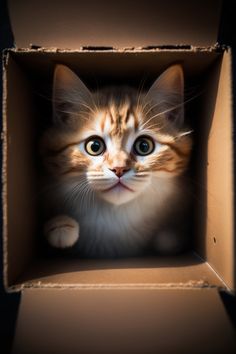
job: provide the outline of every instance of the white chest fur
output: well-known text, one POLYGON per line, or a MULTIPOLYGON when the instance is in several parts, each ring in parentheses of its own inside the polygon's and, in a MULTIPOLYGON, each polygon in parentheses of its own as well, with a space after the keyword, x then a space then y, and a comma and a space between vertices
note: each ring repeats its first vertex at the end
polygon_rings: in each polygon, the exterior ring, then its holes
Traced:
POLYGON ((80 238, 77 245, 80 250, 86 254, 93 255, 99 254, 114 255, 125 255, 136 254, 145 247, 151 238, 159 228, 164 219, 168 219, 168 215, 178 200, 182 199, 178 184, 174 179, 160 179, 154 188, 152 183, 139 197, 126 204, 118 206, 114 206, 97 198, 96 197, 90 207, 84 209, 82 205, 77 209, 77 213, 73 213, 80 226, 80 238))

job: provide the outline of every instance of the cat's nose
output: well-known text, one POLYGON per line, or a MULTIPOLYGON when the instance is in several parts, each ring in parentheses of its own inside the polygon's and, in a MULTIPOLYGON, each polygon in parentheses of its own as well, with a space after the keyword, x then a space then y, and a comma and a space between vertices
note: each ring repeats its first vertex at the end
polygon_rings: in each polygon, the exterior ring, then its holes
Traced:
POLYGON ((130 170, 129 168, 125 167, 115 167, 111 169, 110 170, 116 174, 116 176, 120 178, 121 177, 127 172, 130 170))

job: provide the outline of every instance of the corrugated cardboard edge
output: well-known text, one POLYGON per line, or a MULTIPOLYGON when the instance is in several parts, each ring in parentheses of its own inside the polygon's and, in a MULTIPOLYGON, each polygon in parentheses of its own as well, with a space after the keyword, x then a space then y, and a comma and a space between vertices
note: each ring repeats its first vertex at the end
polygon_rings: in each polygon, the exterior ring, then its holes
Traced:
POLYGON ((31 44, 30 47, 24 48, 17 48, 17 47, 9 49, 8 51, 20 53, 20 52, 25 53, 31 52, 33 53, 37 52, 44 53, 42 52, 51 53, 70 53, 93 52, 112 52, 116 53, 129 52, 133 53, 148 52, 164 52, 173 51, 182 52, 180 51, 187 52, 221 52, 228 49, 228 46, 222 45, 216 43, 215 45, 207 47, 199 47, 186 44, 168 45, 151 45, 143 47, 128 47, 118 48, 107 46, 109 47, 99 46, 83 46, 77 49, 64 48, 50 47, 42 47, 37 45, 31 44))
POLYGON ((9 51, 5 50, 3 53, 2 69, 3 75, 3 92, 2 115, 2 130, 1 134, 2 144, 2 199, 2 224, 3 246, 3 284, 6 291, 8 292, 9 288, 7 280, 8 268, 8 257, 7 234, 7 77, 6 68, 8 63, 9 55, 9 51))
POLYGON ((191 281, 191 280, 185 283, 167 283, 163 284, 159 283, 126 283, 128 284, 121 283, 113 284, 107 283, 89 284, 69 284, 43 283, 39 281, 37 282, 29 282, 22 284, 18 286, 13 286, 8 289, 9 292, 21 291, 25 289, 54 289, 65 290, 69 289, 80 290, 90 290, 97 289, 95 290, 104 289, 110 290, 115 289, 140 289, 157 290, 166 289, 164 290, 173 289, 177 289, 182 290, 186 289, 190 290, 211 289, 216 289, 220 291, 226 291, 226 288, 224 286, 220 287, 217 285, 209 284, 208 281, 203 280, 195 281, 197 280, 191 281))

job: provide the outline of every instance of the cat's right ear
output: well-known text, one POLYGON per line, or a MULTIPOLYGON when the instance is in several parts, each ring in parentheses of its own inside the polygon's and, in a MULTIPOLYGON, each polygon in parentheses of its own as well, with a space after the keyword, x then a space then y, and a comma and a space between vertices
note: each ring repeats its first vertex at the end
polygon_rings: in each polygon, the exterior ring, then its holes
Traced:
POLYGON ((182 66, 178 64, 174 64, 168 68, 158 77, 149 90, 145 98, 153 105, 153 109, 156 114, 155 116, 157 117, 163 112, 167 118, 174 124, 179 127, 183 126, 184 120, 184 75, 182 66))
POLYGON ((70 69, 66 66, 60 64, 56 66, 54 71, 53 88, 53 118, 55 123, 68 123, 69 121, 74 119, 76 114, 82 111, 85 111, 87 107, 91 106, 91 94, 89 90, 76 74, 70 69))

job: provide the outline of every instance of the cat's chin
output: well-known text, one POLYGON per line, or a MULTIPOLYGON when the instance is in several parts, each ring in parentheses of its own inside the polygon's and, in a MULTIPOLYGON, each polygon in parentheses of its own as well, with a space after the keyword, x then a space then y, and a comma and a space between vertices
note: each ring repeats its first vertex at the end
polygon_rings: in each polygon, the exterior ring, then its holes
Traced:
POLYGON ((118 205, 117 206, 128 203, 129 202, 137 197, 138 193, 134 191, 128 190, 118 186, 118 187, 115 188, 107 191, 100 192, 100 197, 104 200, 114 205, 118 205))

